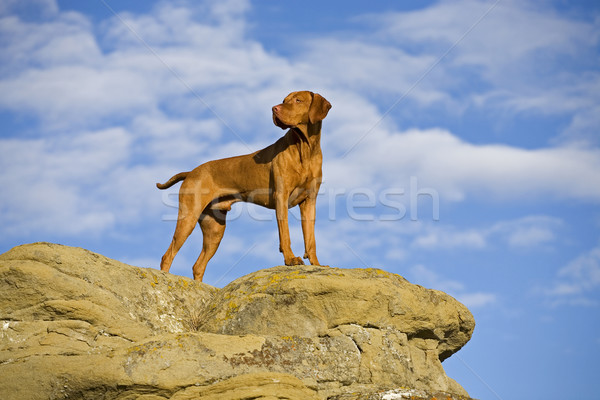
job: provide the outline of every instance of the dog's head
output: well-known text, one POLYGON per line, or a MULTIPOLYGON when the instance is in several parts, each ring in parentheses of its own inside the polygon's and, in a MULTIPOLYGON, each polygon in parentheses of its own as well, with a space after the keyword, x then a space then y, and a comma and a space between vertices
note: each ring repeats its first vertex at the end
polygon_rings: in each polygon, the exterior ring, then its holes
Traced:
POLYGON ((275 125, 283 129, 307 127, 310 124, 315 124, 323 120, 326 116, 332 105, 319 94, 308 91, 298 91, 289 94, 282 103, 272 108, 273 114, 273 120, 275 125))

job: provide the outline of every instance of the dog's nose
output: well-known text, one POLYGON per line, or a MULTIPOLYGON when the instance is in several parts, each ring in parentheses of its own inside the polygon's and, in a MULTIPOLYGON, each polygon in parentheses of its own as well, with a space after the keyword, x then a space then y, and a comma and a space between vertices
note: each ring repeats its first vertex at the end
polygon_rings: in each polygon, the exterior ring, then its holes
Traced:
POLYGON ((280 105, 275 105, 277 106, 273 106, 272 109, 273 113, 279 113, 280 109, 280 105))

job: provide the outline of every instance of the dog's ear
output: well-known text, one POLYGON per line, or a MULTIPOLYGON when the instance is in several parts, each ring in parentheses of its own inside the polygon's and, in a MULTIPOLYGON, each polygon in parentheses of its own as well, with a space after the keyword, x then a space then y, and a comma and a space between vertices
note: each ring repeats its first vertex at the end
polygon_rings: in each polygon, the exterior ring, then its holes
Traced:
POLYGON ((309 109, 309 123, 315 123, 324 119, 327 115, 332 106, 327 100, 320 95, 314 92, 313 99, 311 105, 309 109))

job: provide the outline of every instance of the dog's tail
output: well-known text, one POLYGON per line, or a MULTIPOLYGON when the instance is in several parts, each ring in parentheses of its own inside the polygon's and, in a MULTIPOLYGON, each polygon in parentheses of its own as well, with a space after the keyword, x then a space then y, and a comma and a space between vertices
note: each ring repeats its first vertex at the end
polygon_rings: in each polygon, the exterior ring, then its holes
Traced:
POLYGON ((159 183, 156 184, 157 188, 162 189, 166 189, 181 181, 185 179, 189 173, 190 172, 182 172, 177 174, 170 178, 167 182, 163 184, 159 183))

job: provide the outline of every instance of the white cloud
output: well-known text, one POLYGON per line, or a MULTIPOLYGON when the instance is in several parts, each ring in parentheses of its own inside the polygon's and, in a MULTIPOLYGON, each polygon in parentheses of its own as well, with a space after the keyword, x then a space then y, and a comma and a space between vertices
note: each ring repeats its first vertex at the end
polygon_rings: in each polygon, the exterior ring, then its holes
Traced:
MULTIPOLYGON (((196 8, 163 3, 147 15, 124 14, 121 18, 113 17, 98 30, 83 15, 71 12, 61 13, 43 23, 29 23, 14 17, 6 17, 3 21, 1 33, 10 43, 2 55, 8 73, 0 81, 0 107, 19 113, 33 113, 45 123, 45 128, 85 127, 109 119, 129 117, 166 108, 174 117, 207 114, 213 116, 206 106, 211 107, 233 125, 240 122, 238 118, 254 114, 261 108, 268 117, 273 98, 252 98, 250 89, 273 86, 277 76, 277 86, 285 83, 288 70, 287 61, 265 51, 260 44, 244 37, 245 22, 239 15, 248 6, 246 1, 231 1, 212 6, 203 3, 196 8), (244 97, 237 102, 231 91, 232 87, 245 88, 244 97), (205 97, 211 99, 210 104, 204 101, 205 97)), ((280 92, 276 97, 281 98, 286 95, 280 92)))
POLYGON ((416 281, 422 284, 438 290, 450 292, 458 292, 464 290, 464 284, 456 281, 443 279, 436 273, 423 265, 417 265, 412 267, 410 271, 411 277, 416 281))
POLYGON ((492 305, 497 302, 497 297, 494 293, 476 292, 469 292, 463 283, 457 281, 445 279, 432 270, 422 265, 417 265, 410 269, 410 276, 414 282, 430 288, 447 292, 456 298, 470 309, 484 307, 492 305))
MULTIPOLYGON (((576 143, 581 143, 582 146, 588 145, 594 142, 591 138, 597 138, 600 127, 600 105, 598 106, 586 107, 581 110, 574 116, 569 125, 558 139, 558 141, 572 141, 576 143)), ((592 85, 595 93, 600 93, 600 77, 597 77, 596 81, 592 85)), ((600 104, 600 101, 596 101, 596 104, 600 104)))
POLYGON ((420 236, 416 237, 411 245, 418 248, 433 249, 443 248, 448 249, 457 248, 470 248, 479 249, 484 248, 487 244, 485 234, 482 233, 475 230, 459 231, 447 230, 436 230, 432 230, 420 236))
MULTIPOLYGON (((448 131, 440 129, 419 130, 415 129, 399 133, 379 129, 366 136, 358 146, 351 151, 347 157, 328 160, 329 182, 333 187, 363 187, 377 182, 389 185, 394 184, 407 187, 410 176, 418 177, 420 185, 433 188, 446 200, 462 201, 467 195, 483 195, 501 201, 518 201, 533 197, 547 196, 560 199, 583 199, 597 202, 600 198, 600 176, 596 173, 600 168, 600 150, 592 148, 561 147, 530 150, 502 145, 476 145, 465 142, 448 131)), ((348 148, 359 140, 360 136, 351 131, 345 143, 348 148)))
POLYGON ((0 106, 18 113, 29 112, 35 114, 46 124, 45 130, 52 128, 59 129, 93 126, 103 119, 128 116, 143 109, 150 109, 156 104, 154 96, 148 84, 148 77, 144 78, 138 71, 132 70, 93 67, 75 64, 40 69, 36 68, 27 69, 15 77, 0 81, 0 106))
POLYGON ((541 246, 554 242, 557 238, 559 229, 563 226, 563 222, 560 218, 538 215, 533 215, 510 221, 502 221, 495 224, 488 230, 489 234, 498 236, 504 240, 510 247, 523 249, 541 246))
MULTIPOLYGON (((20 236, 33 231, 61 234, 100 233, 120 223, 135 221, 157 210, 161 202, 153 183, 166 179, 181 168, 188 169, 209 159, 250 152, 236 131, 246 134, 251 128, 243 129, 243 118, 265 121, 262 125, 279 135, 279 130, 270 123, 270 107, 286 95, 278 91, 276 101, 267 87, 252 97, 252 91, 237 90, 238 97, 222 87, 263 85, 286 62, 266 53, 258 43, 246 39, 243 34, 245 21, 240 17, 249 4, 245 1, 230 1, 212 5, 205 3, 196 8, 163 4, 147 15, 124 14, 123 18, 134 29, 135 35, 117 17, 95 27, 84 15, 72 12, 47 13, 45 22, 26 22, 14 16, 3 17, 0 32, 8 45, 1 56, 3 61, 0 78, 0 107, 22 115, 33 115, 42 121, 35 136, 29 139, 17 138, 15 132, 1 142, 3 173, 0 178, 8 194, 2 202, 3 231, 20 236), (232 133, 206 106, 213 106, 234 129, 232 133), (205 95, 206 90, 221 94, 211 97, 211 104, 204 103, 197 93, 205 95), (136 34, 152 46, 158 57, 142 44, 136 34), (261 118, 255 116, 257 109, 265 110, 261 118)), ((261 148, 254 141, 264 142, 269 131, 261 129, 250 132, 256 136, 246 140, 252 147, 261 148)))
POLYGON ((0 170, 7 171, 0 176, 0 184, 5 188, 1 212, 1 217, 4 222, 1 229, 5 234, 20 236, 33 232, 75 235, 83 233, 98 234, 113 227, 119 221, 131 221, 155 208, 160 204, 152 205, 155 192, 153 185, 156 174, 156 167, 130 166, 132 138, 130 133, 120 128, 89 132, 74 136, 26 140, 12 139, 0 139, 0 170))
POLYGON ((598 306, 598 302, 597 293, 600 288, 600 246, 598 246, 581 255, 570 262, 564 267, 558 271, 555 284, 545 289, 537 289, 537 291, 545 294, 551 301, 552 305, 557 305, 566 304, 575 305, 598 306))
POLYGON ((494 293, 475 292, 471 293, 461 294, 457 295, 457 300, 458 300, 470 309, 483 307, 488 306, 493 304, 497 302, 497 297, 494 293))
MULTIPOLYGON (((524 111, 550 115, 573 115, 573 123, 566 131, 565 140, 582 140, 598 144, 595 110, 600 99, 598 88, 600 77, 594 61, 597 57, 597 46, 600 40, 600 18, 571 18, 555 11, 544 2, 524 1, 510 1, 492 2, 477 0, 456 1, 441 1, 431 6, 414 11, 371 15, 364 19, 377 33, 373 40, 375 44, 383 42, 411 50, 418 56, 440 56, 453 46, 452 51, 434 68, 425 81, 435 87, 455 93, 454 102, 497 110, 509 111, 509 115, 524 111), (589 126, 596 127, 589 133, 589 126)), ((447 102, 448 98, 440 97, 447 102)))
POLYGON ((232 45, 244 40, 243 36, 245 32, 246 26, 244 15, 250 8, 250 2, 246 0, 229 0, 215 3, 205 1, 192 4, 185 2, 170 3, 166 2, 159 2, 150 13, 137 15, 129 12, 122 13, 110 20, 107 38, 113 45, 121 47, 133 46, 138 48, 140 39, 152 46, 158 48, 182 45, 186 47, 190 46, 212 51, 229 50, 232 45))
POLYGON ((379 96, 392 94, 396 95, 409 93, 409 97, 421 104, 426 105, 442 101, 451 102, 450 96, 445 92, 427 84, 412 87, 418 80, 423 71, 436 61, 434 55, 413 55, 398 47, 375 42, 366 38, 358 37, 354 38, 322 38, 306 43, 306 63, 315 70, 345 71, 334 78, 335 82, 331 81, 331 75, 315 72, 315 78, 318 85, 323 84, 327 80, 332 84, 364 93, 368 96, 375 93, 379 96))
POLYGON ((173 165, 173 167, 194 167, 193 162, 198 162, 203 157, 214 158, 214 147, 220 147, 217 142, 223 139, 223 125, 217 119, 205 119, 201 120, 187 117, 170 118, 160 111, 152 114, 148 113, 134 118, 131 122, 131 128, 137 142, 137 146, 135 150, 135 155, 144 160, 149 164, 155 163, 173 165))
POLYGON ((558 276, 572 281, 578 283, 581 291, 585 291, 595 289, 600 286, 600 247, 597 247, 575 259, 562 269, 559 271, 558 276))
POLYGON ((535 215, 512 220, 496 222, 490 226, 477 228, 461 229, 447 225, 423 224, 421 231, 416 234, 411 244, 412 248, 439 249, 484 249, 492 246, 505 245, 510 248, 523 250, 537 248, 553 243, 557 238, 559 230, 563 224, 562 220, 554 217, 535 215))
MULTIPOLYGON (((375 190, 398 187, 408 190, 411 176, 418 177, 419 187, 436 189, 442 199, 459 201, 474 196, 519 202, 525 198, 573 199, 596 202, 600 199, 600 151, 593 148, 560 146, 530 150, 504 145, 474 145, 445 129, 399 129, 391 117, 382 120, 381 96, 391 105, 422 73, 451 38, 459 34, 473 17, 482 11, 483 3, 465 0, 457 5, 445 1, 419 12, 392 16, 404 20, 405 25, 386 25, 374 35, 323 38, 296 44, 303 50, 289 58, 267 51, 247 34, 246 0, 195 5, 162 3, 146 15, 122 14, 124 21, 157 52, 158 58, 116 16, 95 26, 86 16, 71 12, 48 12, 44 23, 31 23, 10 15, 2 18, 0 34, 7 39, 0 72, 0 108, 41 120, 36 138, 3 139, 3 168, 2 183, 14 194, 2 206, 13 230, 23 232, 40 224, 44 228, 80 232, 86 229, 97 232, 114 226, 116 220, 140 218, 156 209, 153 183, 210 159, 246 153, 274 141, 281 133, 270 120, 270 107, 294 89, 309 87, 321 92, 335 105, 324 125, 325 184, 328 189, 365 187, 375 190), (423 54, 401 46, 405 38, 417 42, 432 40, 434 51, 427 47, 423 54), (56 223, 69 218, 73 224, 56 223), (450 23, 456 15, 459 27, 450 23), (357 143, 349 154, 341 156, 357 143)), ((528 9, 534 43, 515 43, 513 61, 540 48, 547 48, 554 36, 546 38, 540 33, 556 19, 568 37, 558 42, 562 52, 570 42, 584 47, 588 26, 528 9), (533 26, 537 17, 546 21, 539 29, 533 26)), ((451 65, 443 64, 410 94, 422 106, 456 103, 451 65)), ((416 246, 485 248, 490 233, 478 230, 457 231, 420 231, 416 246)), ((530 246, 553 241, 553 230, 536 224, 505 234, 509 244, 530 246)), ((480 63, 486 68, 492 68, 485 58, 471 59, 484 45, 471 35, 452 59, 455 64, 480 63)), ((355 244, 360 254, 368 254, 379 245, 368 240, 355 244)), ((406 245, 406 235, 388 239, 388 249, 406 245)), ((586 88, 580 79, 569 93, 573 100, 586 88)), ((494 12, 491 26, 480 26, 489 37, 501 16, 494 12)), ((574 130, 590 122, 591 112, 573 122, 574 130)), ((349 262, 357 258, 345 247, 335 249, 349 262)), ((347 231, 345 242, 353 244, 354 227, 337 225, 347 231)), ((502 12, 517 14, 521 7, 510 2, 502 12)), ((500 36, 512 37, 509 29, 501 25, 500 36)), ((54 2, 45 2, 48 11, 57 8, 54 2)), ((554 101, 560 103, 563 93, 560 88, 554 101)), ((340 232, 324 233, 334 239, 340 232)), ((527 28, 519 16, 519 29, 527 28)), ((485 48, 485 54, 502 51, 485 48)), ((389 257, 405 257, 397 252, 389 257)))
POLYGON ((378 28, 379 37, 389 40, 400 46, 419 44, 428 52, 440 54, 452 45, 457 44, 449 56, 453 65, 465 66, 472 65, 484 68, 482 72, 485 78, 496 83, 508 83, 525 73, 531 74, 536 71, 526 69, 530 67, 541 67, 543 62, 557 54, 570 55, 583 48, 592 49, 597 43, 600 36, 597 30, 597 22, 590 22, 566 18, 540 2, 504 1, 498 3, 478 0, 463 0, 459 1, 442 1, 429 7, 409 12, 390 13, 369 16, 366 20, 378 28))

